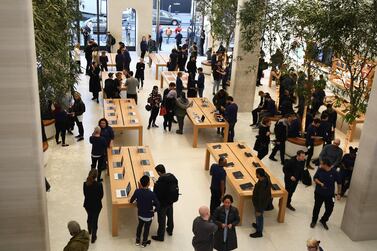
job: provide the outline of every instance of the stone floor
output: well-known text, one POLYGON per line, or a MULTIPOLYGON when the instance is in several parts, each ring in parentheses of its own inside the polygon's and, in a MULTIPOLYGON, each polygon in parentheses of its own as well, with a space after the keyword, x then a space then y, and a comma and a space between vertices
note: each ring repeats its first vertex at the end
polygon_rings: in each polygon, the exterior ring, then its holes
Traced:
MULTIPOLYGON (((168 172, 174 173, 178 179, 182 195, 174 207, 175 228, 173 237, 167 236, 164 243, 153 242, 147 249, 153 250, 180 251, 194 250, 191 245, 192 235, 192 221, 197 215, 197 209, 202 205, 209 205, 210 197, 209 187, 210 177, 204 169, 205 149, 205 143, 221 141, 214 130, 200 130, 199 135, 199 144, 197 149, 192 148, 192 140, 193 132, 191 122, 186 118, 183 136, 165 132, 161 128, 163 118, 159 117, 157 123, 161 127, 147 130, 144 126, 144 144, 150 146, 156 164, 161 163, 165 165, 168 172)), ((78 91, 82 92, 82 97, 87 109, 84 115, 85 140, 77 143, 72 136, 68 136, 67 142, 71 146, 64 148, 55 144, 54 140, 49 141, 50 146, 47 153, 48 163, 46 167, 46 176, 51 184, 51 190, 47 195, 50 233, 51 251, 62 250, 70 237, 65 224, 70 220, 77 220, 82 227, 86 227, 86 213, 83 207, 83 200, 82 183, 85 179, 90 168, 90 152, 91 148, 88 137, 103 114, 101 99, 99 105, 91 100, 91 95, 88 91, 88 76, 82 75, 78 85, 78 91)), ((377 241, 353 242, 340 229, 345 203, 345 198, 336 203, 334 211, 329 222, 329 231, 324 230, 319 224, 314 230, 309 227, 314 200, 313 195, 314 187, 307 188, 300 184, 293 198, 293 205, 297 208, 296 212, 287 210, 285 223, 281 224, 277 223, 277 210, 265 213, 265 224, 264 237, 259 239, 251 239, 248 235, 252 231, 253 211, 250 199, 245 202, 244 224, 237 227, 238 242, 239 250, 260 250, 269 251, 282 250, 286 251, 305 250, 305 243, 307 239, 312 237, 320 239, 324 250, 377 250, 377 241)), ((111 237, 111 203, 109 193, 109 180, 106 176, 104 180, 105 195, 103 199, 103 207, 99 220, 98 242, 90 246, 89 250, 110 250, 114 251, 127 250, 140 250, 134 244, 137 218, 135 209, 124 209, 119 212, 119 236, 111 237)), ((236 140, 246 142, 249 146, 253 146, 257 131, 250 128, 250 113, 240 113, 236 129, 236 140)), ((157 85, 159 81, 154 80, 154 68, 146 69, 146 79, 144 89, 139 92, 139 110, 142 116, 143 123, 145 126, 150 115, 144 108, 147 97, 151 90, 153 85, 157 85)), ((137 145, 137 134, 131 131, 116 135, 115 145, 137 145)), ((265 158, 264 162, 277 177, 283 178, 282 170, 279 162, 272 162, 265 158)), ((211 92, 212 88, 211 78, 207 76, 206 83, 205 96, 212 98, 211 92)), ((151 226, 151 234, 155 234, 157 227, 156 218, 151 226)), ((262 89, 275 93, 266 86, 266 78, 262 89)), ((136 56, 134 53, 131 69, 135 67, 136 56)), ((232 188, 228 184, 226 192, 233 193, 232 188)), ((344 138, 343 133, 338 133, 339 137, 344 138)), ((274 200, 275 208, 278 200, 274 200)), ((359 127, 356 139, 360 133, 359 127)))

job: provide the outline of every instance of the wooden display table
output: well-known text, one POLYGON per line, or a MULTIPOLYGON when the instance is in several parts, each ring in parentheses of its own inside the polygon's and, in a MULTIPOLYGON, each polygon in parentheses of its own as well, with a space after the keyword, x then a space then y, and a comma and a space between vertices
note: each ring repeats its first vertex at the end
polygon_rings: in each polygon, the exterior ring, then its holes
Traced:
POLYGON ((137 109, 137 106, 134 99, 104 99, 104 116, 108 121, 110 126, 115 130, 139 130, 138 143, 141 147, 143 140, 142 142, 143 136, 143 127, 141 123, 141 117, 137 109))
POLYGON ((169 56, 165 54, 149 53, 149 57, 153 64, 155 64, 155 68, 156 73, 155 75, 155 79, 158 80, 158 71, 159 67, 167 67, 167 63, 169 60, 169 56))
POLYGON ((258 180, 256 176, 256 166, 263 168, 270 177, 271 182, 274 186, 275 184, 280 188, 277 190, 272 189, 271 193, 273 198, 279 198, 279 208, 277 220, 279 223, 283 223, 285 219, 285 213, 288 195, 288 194, 280 180, 274 177, 267 167, 257 158, 255 153, 245 144, 237 142, 231 143, 215 143, 207 144, 205 163, 205 170, 209 170, 210 156, 212 156, 217 163, 222 154, 227 154, 227 163, 233 163, 233 166, 224 167, 227 174, 227 179, 238 195, 238 207, 240 214, 240 222, 242 223, 244 204, 245 199, 252 197, 253 192, 253 188, 258 180), (252 188, 244 190, 240 186, 248 183, 251 184, 252 188), (234 172, 241 173, 242 178, 236 178, 234 172), (251 153, 252 157, 247 157, 244 153, 251 153))
MULTIPOLYGON (((165 82, 169 85, 170 82, 172 82, 176 83, 177 75, 179 71, 162 71, 161 73, 160 86, 161 90, 163 87, 164 82, 165 82)), ((183 74, 181 79, 182 79, 183 85, 186 89, 187 88, 188 80, 188 75, 190 74, 182 72, 183 74)))
POLYGON ((228 142, 229 125, 221 115, 218 116, 224 120, 221 122, 218 121, 215 115, 216 107, 210 102, 209 102, 207 98, 189 98, 190 102, 192 101, 193 105, 187 109, 187 114, 193 124, 193 147, 196 148, 198 141, 198 130, 201 128, 224 128, 224 142, 228 142))
POLYGON ((136 207, 136 203, 130 203, 129 201, 135 190, 137 189, 140 178, 146 173, 151 177, 151 187, 153 187, 155 178, 157 180, 158 175, 154 168, 154 164, 151 152, 148 146, 141 147, 114 147, 108 150, 108 162, 109 164, 108 168, 110 188, 112 207, 112 236, 118 236, 118 210, 121 208, 129 208, 136 207), (142 161, 148 161, 148 166, 141 163, 142 161))

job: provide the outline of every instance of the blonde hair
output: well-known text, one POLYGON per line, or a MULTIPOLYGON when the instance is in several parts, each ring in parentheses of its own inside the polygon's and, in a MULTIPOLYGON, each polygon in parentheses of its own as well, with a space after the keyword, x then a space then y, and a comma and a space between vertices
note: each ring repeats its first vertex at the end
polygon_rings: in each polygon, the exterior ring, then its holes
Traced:
POLYGON ((308 240, 307 241, 307 247, 314 247, 318 248, 320 243, 320 241, 313 238, 308 240))
POLYGON ((101 132, 101 128, 98 126, 97 125, 94 129, 94 133, 96 134, 100 134, 101 132))

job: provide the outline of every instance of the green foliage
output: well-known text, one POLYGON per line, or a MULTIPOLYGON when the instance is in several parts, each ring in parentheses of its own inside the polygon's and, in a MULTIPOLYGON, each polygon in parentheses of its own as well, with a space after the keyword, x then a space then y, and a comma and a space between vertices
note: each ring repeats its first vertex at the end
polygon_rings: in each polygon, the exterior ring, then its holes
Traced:
POLYGON ((225 47, 228 48, 231 41, 234 35, 236 24, 237 18, 237 14, 238 0, 212 0, 210 8, 211 12, 209 17, 211 24, 211 29, 212 35, 214 39, 220 41, 225 42, 225 47))
POLYGON ((78 77, 77 68, 70 54, 72 40, 77 29, 74 25, 76 20, 80 19, 80 14, 77 8, 79 0, 33 0, 33 9, 35 36, 36 50, 38 69, 38 77, 40 101, 42 110, 44 110, 48 101, 57 102, 69 91, 73 89, 78 77))

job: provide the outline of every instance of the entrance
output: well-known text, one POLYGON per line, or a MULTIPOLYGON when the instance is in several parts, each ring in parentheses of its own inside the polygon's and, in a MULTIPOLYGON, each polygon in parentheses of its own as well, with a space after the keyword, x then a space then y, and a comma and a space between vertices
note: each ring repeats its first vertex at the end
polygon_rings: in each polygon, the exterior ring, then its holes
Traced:
POLYGON ((129 8, 122 12, 122 42, 124 42, 127 47, 127 49, 131 51, 135 51, 136 49, 136 10, 132 8, 129 8))

